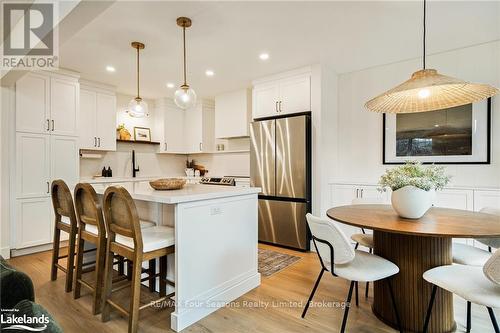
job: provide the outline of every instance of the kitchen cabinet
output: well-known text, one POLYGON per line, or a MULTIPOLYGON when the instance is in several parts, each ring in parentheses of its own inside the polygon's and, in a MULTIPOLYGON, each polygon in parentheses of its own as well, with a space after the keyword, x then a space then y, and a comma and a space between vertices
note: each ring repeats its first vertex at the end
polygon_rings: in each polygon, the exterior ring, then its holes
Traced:
POLYGON ((50 243, 52 240, 53 227, 52 216, 52 205, 51 198, 46 196, 46 197, 23 199, 17 200, 16 205, 15 231, 16 233, 16 248, 18 249, 50 243))
POLYGON ((458 189, 445 189, 438 191, 436 191, 436 195, 434 201, 434 206, 439 207, 456 209, 467 210, 473 210, 473 205, 474 191, 465 189, 464 190, 458 189))
POLYGON ((183 152, 185 148, 184 135, 184 131, 185 111, 178 108, 171 100, 161 100, 158 104, 158 109, 163 118, 159 121, 162 121, 164 126, 164 134, 163 141, 160 146, 160 152, 166 153, 183 152))
POLYGON ((79 82, 73 77, 66 77, 61 75, 49 74, 29 73, 16 82, 16 131, 44 134, 49 133, 59 135, 78 136, 79 82))
POLYGON ((80 149, 116 151, 116 95, 111 91, 101 90, 87 86, 82 86, 80 93, 80 141, 80 149))
POLYGON ((215 138, 225 139, 228 138, 249 137, 249 124, 251 116, 251 90, 247 89, 243 89, 218 95, 215 98, 215 138))
POLYGON ((500 209, 500 190, 475 190, 474 193, 474 210, 479 211, 486 207, 490 207, 500 209))
POLYGON ((50 136, 41 134, 37 134, 18 132, 16 135, 16 198, 23 198, 44 197, 49 196, 50 172, 50 136))
POLYGON ((70 186, 76 185, 79 181, 79 142, 78 138, 63 136, 51 136, 51 149, 50 160, 51 164, 50 173, 50 177, 51 181, 57 179, 62 179, 70 186))
POLYGON ((295 75, 290 77, 254 84, 252 95, 252 115, 254 119, 289 114, 311 111, 311 77, 309 73, 295 75))

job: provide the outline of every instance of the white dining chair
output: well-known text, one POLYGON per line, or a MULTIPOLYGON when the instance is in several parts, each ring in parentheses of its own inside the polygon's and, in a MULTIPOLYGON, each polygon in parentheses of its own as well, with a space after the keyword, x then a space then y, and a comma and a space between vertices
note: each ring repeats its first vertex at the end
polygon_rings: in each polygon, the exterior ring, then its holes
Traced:
MULTIPOLYGON (((373 253, 374 243, 373 234, 367 234, 364 228, 360 228, 362 233, 356 233, 351 235, 351 240, 355 241, 355 249, 358 249, 359 245, 360 245, 368 249, 369 253, 373 253)), ((380 198, 356 198, 352 200, 352 205, 365 204, 382 204, 383 200, 380 198)), ((358 285, 356 282, 355 287, 355 294, 356 306, 360 305, 359 304, 358 297, 358 285)), ((369 293, 369 282, 367 282, 365 288, 365 298, 367 298, 369 293)))
POLYGON ((347 296, 343 319, 340 332, 345 332, 348 315, 353 289, 356 282, 371 282, 386 279, 392 303, 400 332, 402 333, 399 314, 396 305, 394 295, 390 278, 399 272, 399 267, 387 260, 378 256, 363 251, 355 250, 351 245, 349 240, 335 223, 329 220, 322 219, 307 213, 306 217, 313 241, 321 266, 321 270, 306 304, 301 317, 304 318, 324 272, 328 271, 335 277, 340 277, 350 281, 350 287, 347 296))
MULTIPOLYGON (((453 262, 458 264, 482 267, 490 258, 492 249, 500 248, 500 238, 479 238, 474 240, 488 247, 488 251, 470 245, 459 243, 453 243, 452 253, 453 255, 453 262)), ((480 212, 499 216, 499 224, 500 222, 500 209, 489 207, 484 207, 480 212)), ((471 329, 471 302, 467 302, 467 321, 466 332, 469 333, 471 329)))
POLYGON ((453 293, 463 298, 467 301, 486 307, 488 311, 495 333, 500 333, 493 309, 494 308, 500 308, 500 252, 498 249, 482 267, 456 264, 441 266, 428 270, 423 274, 423 278, 430 283, 433 284, 430 301, 425 320, 423 332, 427 332, 437 288, 438 287, 453 293))

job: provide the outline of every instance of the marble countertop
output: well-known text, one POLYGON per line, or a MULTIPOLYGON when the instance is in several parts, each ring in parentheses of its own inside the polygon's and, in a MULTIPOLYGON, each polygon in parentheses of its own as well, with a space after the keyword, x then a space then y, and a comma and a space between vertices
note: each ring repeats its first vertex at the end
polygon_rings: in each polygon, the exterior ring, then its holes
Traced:
MULTIPOLYGON (((253 194, 258 194, 261 188, 253 187, 245 187, 227 186, 215 185, 193 184, 186 184, 181 190, 161 191, 154 190, 150 185, 148 181, 140 181, 115 182, 111 183, 114 185, 120 185, 127 189, 131 195, 133 199, 137 200, 154 202, 168 204, 175 204, 179 203, 229 197, 253 194)), ((104 194, 107 187, 112 185, 108 183, 93 183, 93 186, 98 194, 104 194)))
POLYGON ((116 183, 135 182, 148 181, 163 178, 179 178, 188 180, 193 181, 199 181, 202 177, 197 177, 175 176, 147 176, 145 177, 138 177, 134 178, 130 177, 105 177, 89 178, 91 177, 80 178, 80 182, 84 182, 92 184, 109 183, 116 183))

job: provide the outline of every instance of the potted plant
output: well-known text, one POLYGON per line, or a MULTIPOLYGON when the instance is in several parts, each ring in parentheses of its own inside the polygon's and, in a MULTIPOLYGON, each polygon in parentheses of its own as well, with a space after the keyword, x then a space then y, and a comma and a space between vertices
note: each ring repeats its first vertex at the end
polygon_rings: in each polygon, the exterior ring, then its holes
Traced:
POLYGON ((392 189, 391 202, 394 209, 401 217, 413 219, 417 219, 423 216, 432 205, 436 189, 440 190, 449 183, 451 177, 445 174, 445 169, 443 166, 431 165, 425 168, 420 162, 408 162, 404 165, 386 170, 385 174, 381 176, 379 184, 384 191, 388 188, 392 189))
POLYGON ((124 122, 117 127, 117 135, 118 139, 123 140, 129 140, 131 139, 131 135, 130 133, 125 127, 124 122))

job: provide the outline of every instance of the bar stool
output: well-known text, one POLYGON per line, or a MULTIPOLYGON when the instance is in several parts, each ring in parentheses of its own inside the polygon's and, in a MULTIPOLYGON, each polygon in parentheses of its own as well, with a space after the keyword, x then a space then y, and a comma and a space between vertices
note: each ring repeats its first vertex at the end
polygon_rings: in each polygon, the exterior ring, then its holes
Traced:
MULTIPOLYGON (((166 295, 167 284, 176 285, 172 282, 167 280, 167 255, 175 252, 175 241, 174 228, 163 226, 157 226, 141 230, 140 223, 135 203, 125 188, 117 186, 111 186, 106 189, 103 200, 103 208, 108 235, 106 251, 105 279, 102 318, 103 323, 109 321, 111 306, 129 318, 128 333, 136 333, 138 328, 139 311, 154 304, 165 300, 173 294, 166 295), (121 255, 132 262, 132 279, 129 311, 111 299, 112 290, 113 254, 121 255), (160 273, 153 276, 159 277, 160 287, 160 299, 141 306, 139 302, 140 297, 142 262, 160 258, 160 273)), ((151 276, 143 279, 151 281, 151 276)))
POLYGON ((51 267, 51 280, 53 281, 57 279, 57 270, 59 269, 66 273, 65 291, 69 293, 72 289, 75 249, 75 242, 77 231, 77 225, 73 201, 71 193, 66 183, 62 180, 59 179, 52 182, 51 191, 52 202, 55 216, 53 245, 51 267), (68 247, 67 255, 59 256, 60 246, 60 240, 61 230, 69 234, 68 247), (59 260, 64 258, 67 258, 66 268, 59 264, 59 260))

